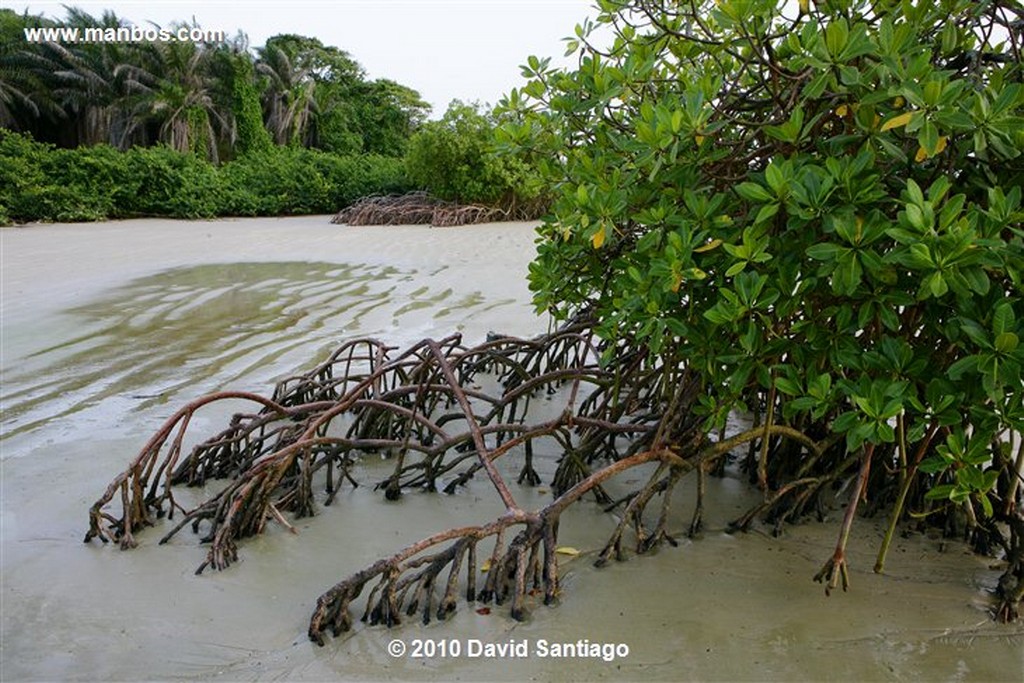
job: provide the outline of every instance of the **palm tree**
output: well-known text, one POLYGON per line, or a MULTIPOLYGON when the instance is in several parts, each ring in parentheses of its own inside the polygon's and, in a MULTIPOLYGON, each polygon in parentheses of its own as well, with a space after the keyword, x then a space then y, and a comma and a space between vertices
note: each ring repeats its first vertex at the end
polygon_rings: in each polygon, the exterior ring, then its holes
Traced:
MULTIPOLYGON (((129 146, 128 116, 123 105, 123 84, 117 77, 117 66, 123 61, 131 58, 132 47, 113 44, 67 44, 52 42, 29 45, 19 41, 22 45, 5 53, 0 47, 0 73, 14 73, 14 78, 0 75, 0 88, 4 93, 0 98, 7 101, 9 115, 11 102, 17 104, 22 114, 19 128, 31 132, 37 137, 67 146, 91 145, 105 142, 121 148, 129 146), (27 84, 24 88, 11 87, 11 82, 27 84)), ((67 20, 58 24, 36 16, 25 15, 18 18, 22 28, 33 26, 53 26, 118 28, 123 23, 110 11, 98 19, 78 9, 69 9, 67 20)), ((0 45, 15 45, 14 41, 0 41, 0 45)), ((5 35, 9 27, 4 23, 5 35)))
POLYGON ((37 128, 40 121, 45 118, 59 118, 64 116, 60 106, 54 99, 49 87, 34 68, 35 64, 34 51, 23 47, 23 29, 53 24, 39 17, 26 14, 18 15, 10 10, 0 10, 0 126, 18 131, 29 131, 37 128))
POLYGON ((217 132, 230 135, 229 118, 215 100, 210 70, 212 50, 206 44, 187 42, 169 42, 142 44, 140 63, 120 65, 117 70, 119 76, 123 74, 136 126, 152 123, 157 127, 156 139, 179 151, 199 153, 216 162, 218 158, 217 132))
POLYGON ((277 144, 308 144, 312 118, 317 110, 316 93, 316 82, 313 77, 313 69, 300 54, 290 54, 283 48, 268 41, 267 45, 259 51, 261 57, 256 64, 256 73, 265 78, 266 84, 263 98, 266 123, 277 144))
POLYGON ((33 98, 33 94, 40 91, 30 72, 23 66, 18 64, 18 56, 7 51, 0 53, 0 127, 18 129, 20 120, 19 111, 23 111, 34 117, 39 117, 41 112, 39 105, 33 98))
MULTIPOLYGON (((130 146, 132 129, 129 115, 124 106, 124 84, 117 71, 120 64, 133 58, 134 46, 111 43, 86 43, 67 46, 48 42, 40 52, 40 59, 51 62, 43 68, 52 68, 53 94, 64 110, 75 122, 77 137, 73 144, 93 145, 104 142, 123 149, 130 146)), ((89 27, 118 28, 125 24, 113 12, 107 11, 98 19, 77 8, 68 8, 64 26, 83 28, 89 27)))
POLYGON ((116 47, 100 44, 83 45, 71 47, 56 43, 47 43, 36 53, 37 69, 41 74, 49 74, 52 96, 60 103, 63 110, 74 123, 75 140, 67 142, 73 145, 93 145, 105 142, 123 149, 129 145, 130 128, 123 105, 123 87, 117 76, 118 56, 116 47))

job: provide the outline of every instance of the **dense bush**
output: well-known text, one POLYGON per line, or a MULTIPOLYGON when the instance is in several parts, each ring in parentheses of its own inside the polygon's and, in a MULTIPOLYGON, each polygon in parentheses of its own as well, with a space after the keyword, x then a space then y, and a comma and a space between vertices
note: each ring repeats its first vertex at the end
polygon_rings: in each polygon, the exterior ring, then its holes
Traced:
POLYGON ((308 149, 283 147, 272 149, 266 153, 247 156, 225 165, 220 172, 224 187, 221 212, 230 215, 277 215, 327 213, 334 212, 365 195, 406 191, 408 187, 401 159, 371 155, 359 156, 339 156, 308 149))
MULTIPOLYGON (((177 218, 208 218, 223 214, 224 189, 216 168, 193 154, 182 154, 166 147, 138 148, 129 149, 124 155, 125 175, 113 180, 117 201, 112 215, 119 217, 134 216, 167 216, 177 218)), ((61 150, 65 154, 89 157, 88 150, 61 150)))
POLYGON ((282 147, 272 149, 265 153, 246 156, 223 166, 221 173, 226 191, 223 198, 225 213, 236 215, 270 215, 326 213, 337 209, 328 205, 329 188, 325 179, 312 162, 312 153, 302 149, 282 147))
POLYGON ((329 204, 331 212, 351 204, 361 197, 376 194, 404 193, 415 188, 406 175, 405 165, 402 159, 376 155, 359 155, 341 156, 324 153, 311 154, 312 162, 328 183, 329 190, 329 204))
POLYGON ((241 157, 219 168, 192 154, 183 154, 165 147, 132 148, 123 153, 105 145, 61 150, 0 128, 0 221, 84 221, 141 216, 196 218, 226 215, 279 215, 331 213, 365 195, 410 190, 401 159, 373 156, 340 156, 299 148, 270 148, 241 157))
POLYGON ((481 113, 478 107, 454 101, 440 121, 426 123, 410 140, 406 160, 409 177, 413 182, 441 199, 458 202, 510 206, 535 199, 542 193, 539 176, 523 155, 498 153, 496 133, 498 121, 492 114, 481 113))
POLYGON ((65 150, 56 150, 18 135, 6 134, 0 129, 0 200, 7 220, 36 220, 65 221, 98 220, 110 214, 114 203, 111 193, 112 185, 104 181, 112 175, 121 175, 115 167, 118 159, 110 156, 108 148, 98 148, 87 158, 65 150))
MULTIPOLYGON (((531 57, 532 81, 504 103, 520 119, 505 131, 526 149, 542 153, 545 170, 560 190, 530 275, 539 308, 564 316, 591 310, 606 337, 643 341, 666 367, 686 367, 702 378, 700 409, 710 438, 734 411, 752 410, 759 420, 793 428, 829 446, 819 454, 765 443, 751 470, 785 517, 814 508, 808 483, 860 472, 850 511, 861 495, 892 511, 892 525, 909 509, 950 529, 963 523, 979 549, 1001 546, 1012 561, 1004 578, 1002 618, 1013 618, 1024 587, 1019 481, 1024 446, 1014 446, 1024 433, 1024 209, 1024 92, 1019 41, 1019 2, 817 0, 797 3, 751 0, 657 3, 601 0, 599 22, 615 32, 611 50, 598 52, 587 44, 594 24, 580 26, 568 49, 579 54, 579 68, 563 72, 531 57)), ((846 582, 845 537, 819 577, 846 582)))

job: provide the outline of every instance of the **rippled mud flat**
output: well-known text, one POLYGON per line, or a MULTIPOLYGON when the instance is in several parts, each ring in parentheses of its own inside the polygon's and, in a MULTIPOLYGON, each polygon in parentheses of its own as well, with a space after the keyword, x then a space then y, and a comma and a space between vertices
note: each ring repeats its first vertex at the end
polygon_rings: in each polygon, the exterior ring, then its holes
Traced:
MULTIPOLYGON (((391 504, 369 486, 343 488, 334 505, 298 522, 299 536, 271 526, 267 535, 241 543, 241 563, 221 573, 192 574, 206 553, 189 532, 159 547, 160 529, 146 530, 134 552, 81 543, 88 508, 161 422, 185 400, 218 388, 268 391, 275 380, 310 367, 343 339, 367 334, 398 344, 461 330, 471 344, 492 330, 530 336, 546 325, 531 314, 524 278, 533 240, 530 225, 493 225, 433 230, 423 227, 345 228, 316 217, 185 223, 146 221, 2 230, 3 413, 0 417, 0 533, 2 537, 2 680, 433 680, 1023 680, 1024 629, 991 623, 985 592, 996 578, 991 559, 972 556, 956 544, 918 536, 897 540, 883 577, 870 573, 884 520, 858 520, 849 546, 852 592, 828 597, 810 579, 833 548, 841 508, 828 523, 796 525, 778 540, 758 531, 731 537, 724 525, 754 502, 756 494, 734 478, 710 481, 706 532, 694 542, 683 538, 693 499, 687 488, 673 498, 680 546, 596 570, 590 565, 617 521, 587 501, 564 514, 559 542, 582 552, 562 557, 562 604, 553 610, 537 604, 526 623, 514 623, 500 605, 484 615, 463 602, 449 622, 422 627, 415 618, 396 630, 362 627, 319 648, 306 640, 305 629, 316 596, 338 580, 409 543, 447 527, 492 519, 501 508, 487 481, 474 480, 455 496, 411 492, 391 504), (531 657, 499 660, 467 656, 470 638, 484 643, 565 642, 625 643, 631 653, 614 661, 531 657), (464 649, 460 657, 392 658, 385 647, 393 639, 457 639, 464 649)), ((390 474, 390 465, 366 458, 356 476, 368 485, 390 474)), ((524 507, 540 507, 549 496, 544 487, 513 490, 524 507)), ((207 413, 199 431, 214 432, 228 415, 207 413)), ((537 468, 548 479, 555 467, 549 458, 537 468)))
POLYGON ((12 436, 93 407, 109 408, 109 400, 119 398, 137 402, 132 409, 145 409, 187 390, 190 395, 242 384, 262 389, 271 378, 267 371, 298 368, 326 357, 343 336, 386 335, 388 330, 401 329, 403 336, 418 328, 426 332, 435 322, 450 319, 453 309, 469 317, 515 302, 510 299, 486 302, 477 290, 456 295, 450 286, 439 291, 417 284, 419 273, 389 267, 330 263, 272 262, 214 264, 177 268, 134 280, 97 300, 65 311, 83 332, 33 352, 25 360, 25 367, 11 369, 5 436, 12 436))

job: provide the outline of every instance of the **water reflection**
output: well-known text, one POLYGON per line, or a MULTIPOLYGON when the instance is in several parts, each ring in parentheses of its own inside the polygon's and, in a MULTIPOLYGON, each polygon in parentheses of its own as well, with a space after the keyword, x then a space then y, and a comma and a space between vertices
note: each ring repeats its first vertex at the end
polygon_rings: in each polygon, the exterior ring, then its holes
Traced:
POLYGON ((363 334, 382 335, 399 343, 423 326, 420 320, 450 319, 453 329, 465 318, 513 300, 485 301, 478 291, 458 295, 450 288, 431 288, 420 283, 416 271, 391 267, 313 262, 215 264, 174 269, 133 281, 96 301, 66 311, 67 328, 50 345, 23 358, 6 359, 4 403, 0 440, 76 413, 114 396, 130 399, 135 409, 144 409, 177 398, 229 386, 264 391, 272 378, 310 366, 326 355, 341 339, 363 334))

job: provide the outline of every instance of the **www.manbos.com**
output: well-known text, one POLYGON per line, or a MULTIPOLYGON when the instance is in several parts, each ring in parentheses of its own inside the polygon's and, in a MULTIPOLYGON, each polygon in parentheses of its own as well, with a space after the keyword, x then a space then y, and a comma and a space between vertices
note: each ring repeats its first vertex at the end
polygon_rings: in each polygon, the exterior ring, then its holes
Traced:
POLYGON ((227 33, 222 30, 209 30, 194 26, 184 26, 171 29, 156 27, 142 27, 133 25, 118 27, 46 27, 24 28, 23 33, 27 42, 38 43, 50 42, 71 44, 76 43, 123 43, 146 42, 225 42, 227 33))

